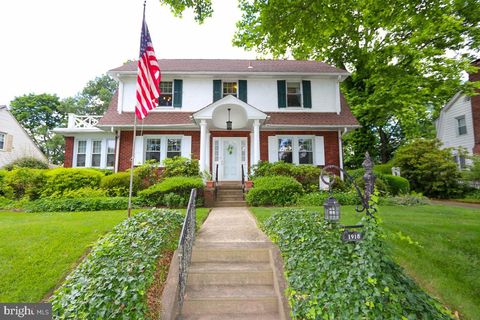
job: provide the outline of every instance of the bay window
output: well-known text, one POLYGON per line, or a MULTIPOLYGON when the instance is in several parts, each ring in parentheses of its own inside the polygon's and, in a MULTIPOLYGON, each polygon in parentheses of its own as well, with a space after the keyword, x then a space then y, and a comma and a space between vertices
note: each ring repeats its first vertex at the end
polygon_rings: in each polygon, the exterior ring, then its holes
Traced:
POLYGON ((113 168, 115 164, 115 139, 110 138, 87 138, 75 139, 73 161, 73 167, 84 167, 107 168, 113 168))

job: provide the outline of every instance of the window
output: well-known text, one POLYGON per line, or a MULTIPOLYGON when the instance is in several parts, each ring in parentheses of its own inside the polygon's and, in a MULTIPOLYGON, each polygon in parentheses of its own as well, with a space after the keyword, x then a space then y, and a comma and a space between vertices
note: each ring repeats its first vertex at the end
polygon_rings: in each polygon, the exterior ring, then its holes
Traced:
POLYGON ((278 141, 278 159, 279 161, 283 161, 289 163, 293 163, 292 150, 293 150, 292 145, 292 139, 290 138, 279 138, 278 141))
POLYGON ((181 143, 182 139, 178 138, 172 139, 168 138, 170 139, 167 139, 167 158, 172 158, 176 156, 181 156, 181 143))
POLYGON ((301 107, 301 89, 300 82, 287 82, 287 107, 301 107))
POLYGON ((87 141, 83 140, 79 140, 77 146, 77 153, 76 166, 79 167, 85 167, 86 165, 86 149, 87 141))
POLYGON ((100 140, 98 141, 93 141, 92 144, 92 162, 91 166, 94 167, 100 167, 101 163, 101 157, 102 141, 100 140))
POLYGON ((5 145, 6 135, 5 133, 0 133, 0 150, 4 150, 5 149, 5 145))
POLYGON ((159 99, 159 106, 172 106, 173 83, 172 81, 161 81, 160 84, 160 91, 161 93, 159 99))
POLYGON ((298 141, 298 146, 299 164, 313 164, 313 142, 311 138, 299 138, 298 141))
POLYGON ((457 118, 456 117, 458 129, 458 135, 463 135, 467 134, 467 130, 465 116, 462 116, 457 118))
POLYGON ((107 141, 107 158, 106 167, 113 167, 115 163, 115 140, 110 139, 108 140, 107 141))
POLYGON ((146 142, 146 155, 145 160, 155 160, 160 163, 161 140, 160 138, 155 138, 153 139, 147 139, 146 142))
POLYGON ((232 95, 235 97, 237 97, 237 82, 223 82, 223 97, 225 97, 228 95, 232 95))

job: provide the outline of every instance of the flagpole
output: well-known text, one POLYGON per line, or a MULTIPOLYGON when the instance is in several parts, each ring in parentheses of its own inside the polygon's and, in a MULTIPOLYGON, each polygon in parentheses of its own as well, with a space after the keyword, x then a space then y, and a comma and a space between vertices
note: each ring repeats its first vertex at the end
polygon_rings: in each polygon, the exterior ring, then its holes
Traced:
POLYGON ((135 150, 136 130, 137 117, 135 113, 134 114, 134 125, 133 132, 132 151, 131 162, 130 175, 129 188, 128 209, 128 217, 132 216, 131 215, 132 198, 133 180, 134 168, 135 150))

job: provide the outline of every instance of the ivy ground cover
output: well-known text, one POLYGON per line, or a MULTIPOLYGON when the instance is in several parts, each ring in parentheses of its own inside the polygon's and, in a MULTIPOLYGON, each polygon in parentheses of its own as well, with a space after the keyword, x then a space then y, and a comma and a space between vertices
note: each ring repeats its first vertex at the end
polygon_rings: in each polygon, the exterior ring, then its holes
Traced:
MULTIPOLYGON (((0 212, 0 302, 39 302, 53 292, 53 289, 60 285, 64 278, 78 263, 96 241, 115 226, 126 218, 126 210, 119 210, 115 211, 77 212, 58 212, 54 213, 38 212, 34 213, 0 212)), ((197 208, 197 220, 199 224, 206 218, 208 209, 197 208)), ((140 210, 133 210, 134 214, 140 210)))
MULTIPOLYGON (((386 236, 385 240, 395 261, 403 267, 408 275, 414 278, 416 282, 433 296, 437 298, 454 312, 458 311, 462 319, 476 319, 480 313, 480 249, 480 213, 478 209, 469 209, 446 206, 429 206, 407 207, 388 206, 380 208, 380 216, 383 221, 382 226, 385 230, 386 236)), ((352 206, 342 206, 342 224, 353 224, 358 222, 361 216, 355 213, 352 206)), ((250 208, 261 223, 268 219, 273 213, 282 210, 278 208, 250 208)), ((324 208, 306 208, 322 212, 324 208)))

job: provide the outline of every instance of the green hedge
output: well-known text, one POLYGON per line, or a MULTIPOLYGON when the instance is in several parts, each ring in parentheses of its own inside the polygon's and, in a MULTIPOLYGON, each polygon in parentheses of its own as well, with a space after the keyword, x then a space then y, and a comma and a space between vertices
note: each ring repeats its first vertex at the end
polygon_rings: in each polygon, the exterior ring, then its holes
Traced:
MULTIPOLYGON (((130 172, 121 172, 117 173, 102 177, 100 185, 100 188, 106 190, 107 195, 112 196, 118 196, 125 197, 129 195, 130 181, 130 172)), ((132 184, 132 194, 135 195, 139 189, 141 184, 141 180, 138 176, 134 174, 132 184)))
POLYGON ((97 170, 93 169, 62 168, 54 169, 46 171, 47 181, 42 193, 42 197, 46 197, 54 195, 61 196, 65 190, 74 190, 86 187, 99 188, 101 180, 104 175, 103 173, 97 170))
POLYGON ((8 170, 13 170, 15 168, 22 168, 43 169, 48 169, 48 163, 33 157, 21 157, 23 158, 19 158, 12 162, 4 166, 3 169, 8 170))
MULTIPOLYGON (((301 206, 322 206, 326 200, 330 195, 328 192, 317 192, 313 193, 309 193, 304 195, 298 199, 297 204, 301 206)), ((353 191, 348 192, 334 192, 333 197, 342 205, 355 205, 360 204, 360 200, 358 194, 353 191)))
POLYGON ((260 177, 255 179, 253 188, 247 193, 246 200, 249 205, 254 206, 270 205, 279 206, 283 206, 296 203, 298 198, 303 192, 302 185, 292 177, 284 176, 267 176, 265 177, 260 177))
MULTIPOLYGON (((80 211, 118 210, 127 209, 128 207, 128 197, 94 197, 92 198, 45 198, 30 202, 24 205, 27 212, 47 212, 80 211)), ((134 204, 136 204, 137 200, 133 198, 134 204)))
POLYGON ((410 184, 408 180, 404 178, 399 176, 387 175, 382 175, 381 178, 387 185, 388 187, 388 191, 391 195, 395 196, 404 194, 408 194, 410 191, 410 184))
POLYGON ((256 178, 270 176, 287 176, 295 178, 299 182, 301 183, 305 191, 314 190, 318 190, 319 178, 321 170, 320 168, 312 165, 297 165, 280 161, 273 163, 263 161, 253 167, 253 172, 252 179, 255 180, 256 178))
POLYGON ((107 235, 98 242, 84 261, 67 278, 63 285, 56 291, 51 299, 53 306, 53 315, 55 319, 146 319, 148 314, 147 291, 153 282, 157 261, 167 252, 175 250, 184 216, 175 211, 154 209, 150 211, 139 213, 115 227, 111 233, 107 235))
POLYGON ((310 212, 303 210, 285 210, 272 216, 264 223, 264 229, 269 236, 279 247, 283 258, 288 287, 286 292, 291 308, 292 318, 297 319, 440 319, 452 319, 441 305, 417 286, 388 256, 385 244, 382 239, 383 233, 375 222, 366 218, 362 218, 364 240, 357 243, 346 243, 341 240, 341 230, 325 222, 322 213, 310 212))
POLYGON ((149 206, 162 206, 166 205, 172 207, 184 207, 187 205, 190 194, 192 188, 203 189, 203 180, 199 177, 171 177, 163 179, 163 181, 150 187, 150 188, 138 192, 139 201, 144 205, 149 206))
POLYGON ((12 200, 18 200, 25 197, 31 200, 34 200, 39 198, 46 183, 47 179, 45 172, 48 170, 25 168, 16 168, 10 171, 2 173, 3 177, 3 182, 1 186, 2 192, 6 197, 12 200))
POLYGON ((163 174, 164 177, 176 177, 180 176, 189 177, 199 177, 200 173, 199 168, 199 160, 176 156, 178 157, 168 158, 163 160, 164 171, 163 174))

